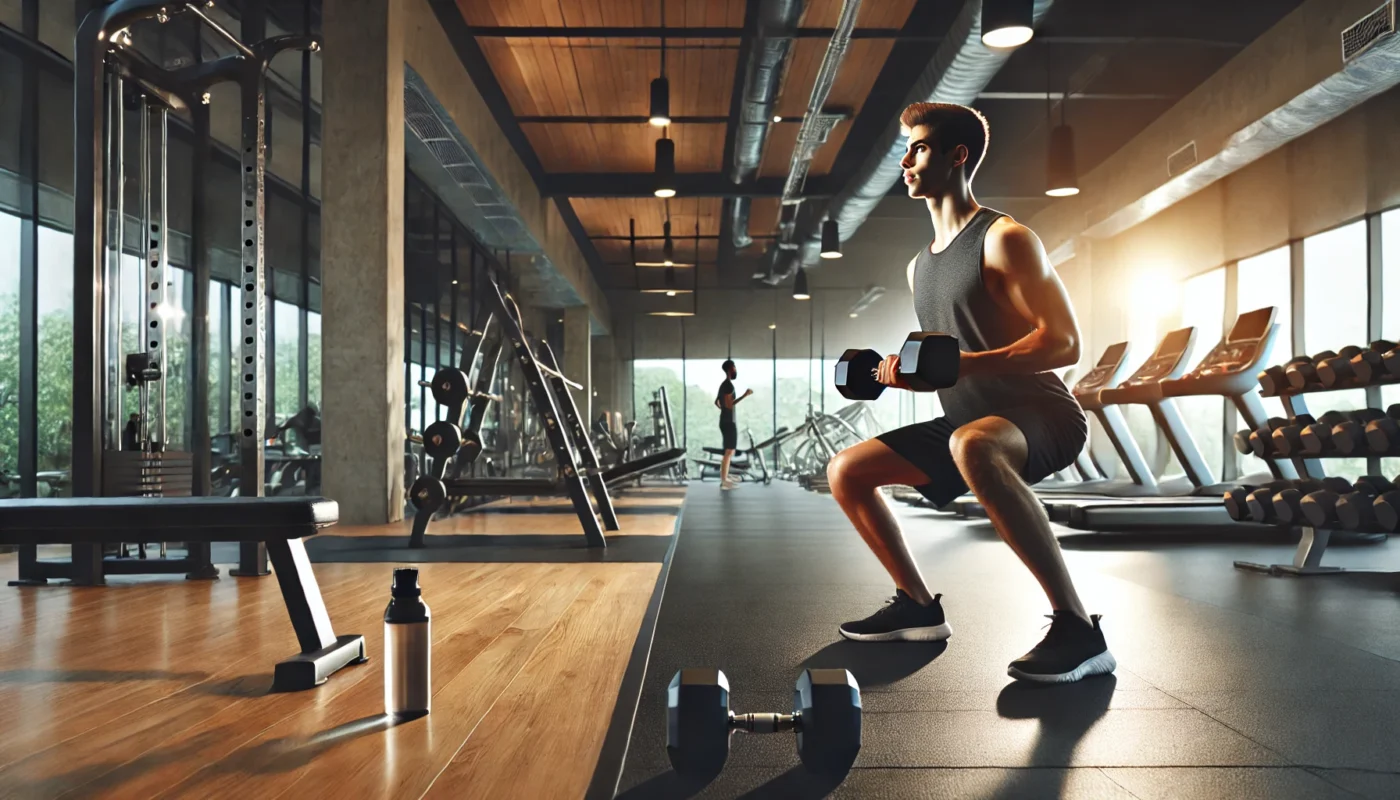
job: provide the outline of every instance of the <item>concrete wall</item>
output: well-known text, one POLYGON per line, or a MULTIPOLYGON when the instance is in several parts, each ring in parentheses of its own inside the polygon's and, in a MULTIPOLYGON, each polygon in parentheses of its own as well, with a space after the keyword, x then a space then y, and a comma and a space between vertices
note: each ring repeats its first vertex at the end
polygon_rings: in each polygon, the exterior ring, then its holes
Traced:
POLYGON ((468 75, 444 31, 426 0, 401 0, 405 23, 405 55, 408 62, 427 84, 482 160, 482 166, 487 169, 516 207, 554 266, 571 285, 603 330, 610 330, 613 322, 607 298, 597 284, 588 265, 552 200, 541 196, 533 180, 468 75))

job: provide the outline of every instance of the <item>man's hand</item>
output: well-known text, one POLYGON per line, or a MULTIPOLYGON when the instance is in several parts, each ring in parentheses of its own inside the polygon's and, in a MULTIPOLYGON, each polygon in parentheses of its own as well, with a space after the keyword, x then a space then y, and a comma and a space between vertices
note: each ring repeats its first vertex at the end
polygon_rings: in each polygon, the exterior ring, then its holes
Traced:
POLYGON ((910 389, 909 385, 899 376, 898 371, 900 359, 898 354, 890 354, 883 360, 875 372, 875 377, 878 383, 893 388, 910 389))
POLYGON ((747 389, 743 396, 745 398, 753 394, 753 390, 750 388, 751 389, 747 389))

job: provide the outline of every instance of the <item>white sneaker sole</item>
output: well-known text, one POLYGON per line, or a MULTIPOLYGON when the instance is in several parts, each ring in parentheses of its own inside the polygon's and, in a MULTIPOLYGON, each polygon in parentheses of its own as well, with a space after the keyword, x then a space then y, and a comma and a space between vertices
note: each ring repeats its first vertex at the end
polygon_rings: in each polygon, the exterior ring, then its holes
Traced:
POLYGON ((851 633, 841 628, 840 633, 844 638, 855 641, 879 642, 894 641, 909 641, 932 642, 944 641, 952 635, 950 624, 946 623, 936 626, 903 629, 881 633, 867 634, 861 634, 851 633))
POLYGON ((1109 650, 1087 660, 1070 672, 1059 674, 1034 674, 1022 672, 1013 666, 1008 668, 1008 675, 1016 680, 1034 683, 1051 684, 1072 683, 1091 676, 1109 674, 1115 671, 1117 665, 1116 660, 1109 650))

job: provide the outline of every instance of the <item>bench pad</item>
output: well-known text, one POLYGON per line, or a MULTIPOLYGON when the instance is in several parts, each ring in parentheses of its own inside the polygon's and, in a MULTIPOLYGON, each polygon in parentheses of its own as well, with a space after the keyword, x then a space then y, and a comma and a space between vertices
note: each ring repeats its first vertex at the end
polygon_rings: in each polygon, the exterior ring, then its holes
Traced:
POLYGON ((208 542, 300 539, 338 522, 338 503, 321 497, 240 498, 234 497, 128 497, 124 498, 61 498, 17 499, 0 502, 0 544, 63 544, 85 542, 161 541, 208 542))

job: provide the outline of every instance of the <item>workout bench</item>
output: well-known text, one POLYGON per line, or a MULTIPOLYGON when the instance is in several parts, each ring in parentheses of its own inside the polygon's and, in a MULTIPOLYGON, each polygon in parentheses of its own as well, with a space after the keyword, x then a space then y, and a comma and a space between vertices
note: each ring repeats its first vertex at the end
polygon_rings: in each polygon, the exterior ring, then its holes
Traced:
MULTIPOLYGON (((363 635, 335 635, 302 539, 338 522, 337 502, 315 497, 256 498, 196 497, 128 497, 120 498, 57 498, 8 500, 0 504, 0 545, 73 544, 73 582, 90 585, 102 583, 101 544, 134 541, 233 542, 264 542, 302 652, 275 665, 273 692, 298 691, 316 687, 344 665, 366 661, 363 635)), ((12 582, 21 586, 45 584, 45 576, 12 582)))

